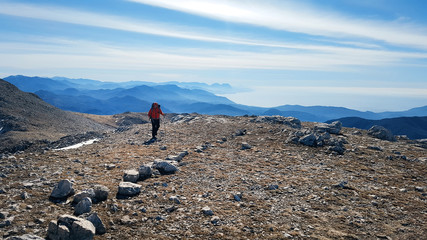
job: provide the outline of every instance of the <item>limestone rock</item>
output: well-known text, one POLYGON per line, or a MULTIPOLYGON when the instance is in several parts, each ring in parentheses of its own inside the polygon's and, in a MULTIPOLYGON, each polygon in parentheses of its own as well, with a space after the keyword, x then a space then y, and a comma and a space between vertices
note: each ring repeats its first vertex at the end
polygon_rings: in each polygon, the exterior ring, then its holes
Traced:
POLYGON ((101 185, 96 185, 92 188, 94 189, 95 197, 95 202, 99 202, 107 200, 109 194, 109 190, 108 187, 101 185))
POLYGON ((77 204, 82 200, 87 197, 91 199, 93 201, 95 198, 95 193, 94 189, 86 189, 88 190, 81 191, 75 194, 73 199, 73 203, 76 204, 77 204))
POLYGON ((54 240, 60 239, 67 240, 91 240, 95 234, 95 227, 90 221, 80 218, 69 215, 61 215, 57 221, 51 221, 48 228, 47 239, 54 240))
POLYGON ((242 142, 241 146, 241 150, 247 150, 252 148, 252 146, 246 142, 242 142))
POLYGON ((162 175, 174 174, 178 169, 177 167, 173 165, 168 162, 164 161, 157 161, 153 164, 153 168, 157 169, 162 175))
POLYGON ((67 179, 66 180, 62 180, 56 185, 55 186, 50 196, 55 199, 60 199, 65 198, 73 194, 74 194, 73 184, 67 179))
POLYGON ((74 215, 78 216, 82 214, 90 212, 92 207, 92 201, 89 197, 85 197, 79 202, 78 203, 75 207, 74 215))
POLYGON ((18 236, 14 236, 6 238, 6 240, 42 240, 46 239, 35 235, 27 234, 23 234, 25 235, 18 236))
POLYGON ((128 182, 136 183, 138 181, 139 177, 139 172, 135 170, 127 170, 124 172, 123 181, 128 182))
POLYGON ((142 180, 140 181, 150 178, 152 175, 152 171, 151 167, 146 165, 141 165, 143 166, 140 166, 138 170, 139 174, 139 179, 137 180, 142 180))
POLYGON ((90 221, 94 226, 96 230, 96 234, 98 235, 102 235, 102 234, 106 233, 106 228, 102 221, 99 217, 97 213, 93 213, 86 217, 86 220, 90 221))
POLYGON ((387 129, 382 126, 374 125, 376 126, 372 126, 368 131, 368 135, 370 135, 373 137, 383 140, 391 141, 395 141, 395 138, 393 134, 387 129))
POLYGON ((306 135, 299 139, 299 143, 300 143, 307 146, 316 146, 316 137, 315 135, 311 133, 311 134, 306 135))
POLYGON ((118 191, 118 195, 127 196, 134 196, 139 194, 142 186, 138 184, 136 184, 129 182, 121 182, 119 185, 118 191))
POLYGON ((201 209, 203 210, 201 210, 204 215, 208 216, 212 216, 214 215, 213 211, 208 207, 206 206, 201 209))
POLYGON ((318 123, 314 128, 314 130, 321 133, 326 132, 330 133, 331 134, 339 134, 342 128, 342 123, 339 121, 335 121, 330 124, 324 123, 318 123))

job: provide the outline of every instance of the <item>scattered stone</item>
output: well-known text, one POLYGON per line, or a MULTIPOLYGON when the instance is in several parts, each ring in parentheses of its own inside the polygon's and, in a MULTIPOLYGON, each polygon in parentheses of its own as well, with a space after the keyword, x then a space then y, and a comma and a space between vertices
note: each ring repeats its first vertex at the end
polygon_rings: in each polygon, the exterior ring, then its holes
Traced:
POLYGON ((0 222, 0 228, 5 228, 3 227, 11 226, 14 220, 14 217, 8 217, 10 218, 6 218, 5 220, 0 222))
POLYGON ((382 151, 384 150, 380 147, 376 146, 368 146, 367 148, 373 150, 378 151, 382 151))
POLYGON ((119 211, 119 208, 117 204, 111 204, 110 207, 110 211, 113 213, 115 213, 119 211))
POLYGON ((234 136, 243 136, 247 134, 247 130, 245 129, 239 129, 235 131, 234 136))
POLYGON ((139 194, 142 186, 138 184, 136 184, 129 182, 122 182, 119 184, 118 195, 125 196, 127 196, 131 197, 139 194))
POLYGON ((214 214, 212 210, 207 206, 206 206, 201 209, 203 210, 201 210, 204 215, 209 216, 213 216, 214 214))
POLYGON ((168 162, 164 161, 158 161, 158 160, 153 164, 153 168, 157 169, 160 173, 160 174, 164 175, 173 174, 177 171, 178 171, 178 168, 168 162))
POLYGON ((213 225, 219 225, 220 218, 217 216, 213 216, 210 221, 213 225))
POLYGON ((28 199, 29 198, 29 194, 26 192, 22 192, 20 196, 22 200, 28 199))
POLYGON ((99 202, 107 200, 109 193, 109 191, 108 187, 101 185, 95 185, 93 188, 95 195, 95 200, 97 200, 93 202, 99 202))
POLYGON ((123 216, 120 220, 120 223, 123 225, 131 225, 135 223, 136 221, 135 219, 131 219, 128 215, 123 216))
POLYGON ((95 193, 94 189, 86 189, 88 190, 81 191, 75 194, 73 200, 73 204, 77 204, 82 200, 85 198, 89 198, 93 201, 95 198, 95 193))
POLYGON ((267 190, 276 190, 280 187, 277 185, 269 185, 267 188, 267 190))
POLYGON ((235 201, 240 202, 242 198, 243 194, 242 196, 242 193, 236 193, 238 194, 234 194, 233 197, 235 201))
POLYGON ((176 196, 171 196, 169 199, 169 200, 175 202, 173 203, 180 204, 181 203, 178 197, 176 196))
POLYGON ((199 153, 203 152, 206 148, 205 148, 202 146, 197 146, 194 151, 198 153, 199 153))
POLYGON ((245 150, 253 148, 252 147, 252 146, 246 142, 242 142, 241 150, 245 150))
POLYGON ((98 235, 102 235, 102 234, 106 233, 106 228, 102 221, 99 217, 97 213, 93 213, 86 217, 86 220, 90 221, 94 226, 96 230, 96 234, 98 235))
POLYGON ((182 160, 182 156, 178 155, 168 155, 166 159, 167 160, 179 162, 182 160))
POLYGON ((88 240, 92 239, 95 234, 96 230, 94 226, 90 221, 80 218, 69 215, 61 215, 57 221, 51 221, 48 228, 47 239, 52 239, 52 240, 56 239, 73 240, 88 240))
POLYGON ((372 126, 368 131, 368 135, 383 140, 391 141, 395 141, 396 140, 393 134, 387 129, 382 126, 374 125, 376 126, 372 126))
POLYGON ((92 202, 91 198, 87 197, 86 197, 79 201, 78 203, 75 207, 74 215, 79 216, 85 213, 89 213, 91 210, 92 206, 92 202))
POLYGON ((35 235, 27 234, 23 234, 25 235, 17 236, 12 236, 5 239, 7 240, 42 240, 46 239, 35 235))
POLYGON ((114 164, 106 164, 105 166, 107 170, 111 170, 115 168, 117 166, 114 164))
POLYGON ((419 192, 424 192, 425 190, 425 188, 423 187, 417 186, 416 185, 415 190, 419 192))
POLYGON ((50 197, 56 199, 61 199, 66 198, 71 195, 74 194, 73 184, 67 179, 66 180, 62 180, 56 185, 55 186, 51 193, 50 197))
POLYGON ((7 212, 2 211, 1 213, 0 211, 0 219, 4 219, 10 214, 7 212))
POLYGON ((160 148, 158 149, 163 150, 167 150, 167 146, 160 146, 160 148))
POLYGON ((159 221, 163 221, 167 219, 166 218, 162 216, 157 216, 156 215, 155 220, 159 221))
POLYGON ((309 146, 313 147, 316 146, 316 137, 315 135, 311 133, 311 134, 306 135, 299 139, 299 143, 305 145, 305 146, 309 146))
POLYGON ((146 165, 141 165, 139 168, 138 173, 139 171, 139 178, 138 180, 142 181, 147 179, 151 177, 153 173, 151 167, 146 165))
POLYGON ((136 183, 138 181, 139 177, 139 172, 135 170, 127 170, 124 172, 123 181, 125 182, 129 182, 136 183))
POLYGON ((339 134, 342 128, 342 123, 339 121, 335 121, 330 124, 324 123, 319 123, 314 127, 314 131, 321 133, 328 132, 326 133, 335 134, 339 134))
POLYGON ((350 187, 347 185, 348 183, 347 181, 343 181, 337 184, 336 184, 332 186, 336 188, 345 189, 354 190, 354 188, 350 187))

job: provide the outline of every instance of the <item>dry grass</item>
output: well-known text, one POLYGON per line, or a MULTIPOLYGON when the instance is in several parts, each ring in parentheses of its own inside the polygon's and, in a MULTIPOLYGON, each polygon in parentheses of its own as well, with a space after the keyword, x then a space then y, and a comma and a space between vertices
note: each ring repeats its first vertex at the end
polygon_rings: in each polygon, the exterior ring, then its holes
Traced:
MULTIPOLYGON (((62 179, 75 179, 75 190, 83 190, 95 184, 103 184, 111 190, 107 201, 94 205, 93 211, 98 213, 109 231, 105 234, 94 239, 306 239, 419 239, 427 234, 426 195, 414 188, 427 186, 427 169, 425 161, 427 150, 403 141, 393 143, 377 140, 367 136, 365 132, 361 135, 352 135, 353 129, 344 129, 342 136, 348 139, 347 152, 343 155, 335 155, 322 148, 314 148, 285 143, 288 133, 294 130, 284 126, 250 122, 251 118, 239 117, 218 117, 202 116, 190 122, 162 124, 159 136, 161 140, 151 145, 142 145, 150 136, 150 126, 146 124, 135 125, 127 131, 111 133, 99 142, 74 150, 37 153, 24 152, 1 160, 1 168, 8 178, 1 178, 2 187, 8 192, 0 195, 0 209, 16 216, 13 225, 2 229, 3 234, 30 232, 44 237, 49 220, 55 220, 61 214, 72 214, 71 204, 55 204, 47 200, 54 184, 62 179), (188 149, 190 154, 184 158, 179 167, 180 171, 173 175, 157 176, 138 183, 142 185, 141 195, 128 199, 117 199, 115 195, 124 170, 131 169, 188 149), (207 205, 214 211, 214 216, 204 216, 200 210, 207 205), (201 153, 193 152, 196 147, 205 144, 209 147, 201 153), (126 215, 135 221, 130 224, 122 224, 121 219, 126 215), (253 147, 248 150, 240 150, 241 142, 247 142, 253 147), (232 136, 239 129, 246 129, 247 134, 243 136, 232 136), (24 201, 18 196, 25 190, 31 197, 24 201), (335 186, 347 180, 348 190, 335 186), (177 204, 168 199, 172 196, 178 196, 181 203, 177 204), (383 151, 370 150, 367 146, 381 146, 383 151), (111 212, 110 208, 114 203, 119 207, 119 212, 111 212), (107 171, 105 164, 115 164, 116 168, 107 171), (236 201, 233 196, 239 193, 242 197, 241 202, 236 201), (267 190, 268 185, 278 185, 279 189, 267 190), (35 183, 31 188, 23 187, 25 182, 35 183), (45 219, 44 223, 34 223, 35 219, 45 219), (168 150, 158 150, 162 146, 166 146, 168 150), (146 208, 146 213, 141 212, 140 208, 146 208), (226 142, 218 141, 226 137, 226 142), (399 158, 403 154, 407 159, 399 158)), ((110 116, 88 116, 100 122, 112 124, 114 118, 110 116)), ((313 127, 313 123, 303 123, 304 127, 313 127)))

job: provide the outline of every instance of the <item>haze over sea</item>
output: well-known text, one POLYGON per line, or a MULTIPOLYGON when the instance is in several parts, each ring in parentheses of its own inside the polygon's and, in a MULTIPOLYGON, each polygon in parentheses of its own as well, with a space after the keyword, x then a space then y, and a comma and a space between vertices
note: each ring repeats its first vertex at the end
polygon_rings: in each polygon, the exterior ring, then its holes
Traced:
POLYGON ((179 81, 184 82, 229 83, 236 88, 246 91, 223 95, 236 102, 248 105, 271 107, 287 104, 341 106, 359 110, 382 111, 399 111, 427 105, 427 26, 427 1, 411 0, 336 0, 320 1, 308 0, 290 1, 268 0, 264 1, 246 0, 95 0, 91 1, 15 0, 0 0, 0 78, 20 74, 29 76, 83 78, 117 82, 135 80, 157 82, 179 81))

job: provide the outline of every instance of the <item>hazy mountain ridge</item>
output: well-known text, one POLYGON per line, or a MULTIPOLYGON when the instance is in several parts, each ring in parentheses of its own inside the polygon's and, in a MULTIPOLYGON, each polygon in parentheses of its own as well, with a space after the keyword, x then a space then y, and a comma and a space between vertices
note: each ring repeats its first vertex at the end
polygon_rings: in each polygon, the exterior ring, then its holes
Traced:
POLYGON ((224 84, 184 83, 173 82, 156 84, 151 82, 135 81, 120 83, 104 82, 86 79, 72 79, 59 77, 51 78, 29 77, 17 75, 4 78, 22 90, 39 94, 47 102, 64 110, 76 111, 86 113, 107 114, 116 114, 128 111, 147 111, 153 101, 160 102, 164 111, 177 113, 194 112, 202 114, 222 114, 234 116, 243 115, 270 115, 293 116, 303 121, 325 122, 331 119, 337 119, 347 117, 356 117, 375 120, 398 117, 427 116, 427 106, 414 108, 407 111, 374 113, 369 111, 359 111, 342 107, 286 105, 268 108, 249 106, 237 104, 226 98, 214 95, 226 89, 233 89, 230 85, 224 84), (206 91, 210 87, 213 92, 206 91))

